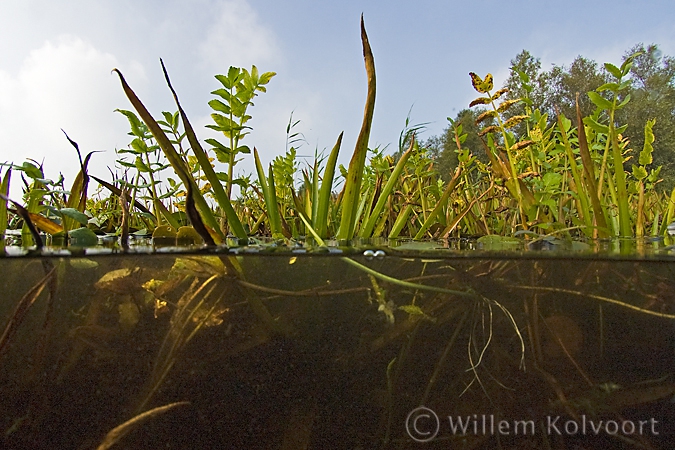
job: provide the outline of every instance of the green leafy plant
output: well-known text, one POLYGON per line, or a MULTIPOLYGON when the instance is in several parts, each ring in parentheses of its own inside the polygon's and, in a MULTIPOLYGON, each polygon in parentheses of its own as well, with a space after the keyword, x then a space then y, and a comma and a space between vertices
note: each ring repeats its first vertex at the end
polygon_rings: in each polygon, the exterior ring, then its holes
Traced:
POLYGON ((216 124, 206 126, 222 133, 229 141, 226 146, 215 139, 207 139, 206 142, 212 145, 219 161, 224 162, 229 166, 225 181, 227 198, 231 199, 233 185, 236 181, 233 177, 233 169, 237 162, 237 155, 251 153, 250 148, 244 145, 240 145, 240 141, 247 135, 251 127, 247 124, 251 118, 247 112, 258 92, 266 92, 266 86, 275 74, 274 72, 267 72, 260 74, 256 66, 252 66, 251 70, 230 66, 227 75, 216 75, 216 79, 222 84, 222 88, 216 90, 211 93, 221 98, 209 101, 209 105, 215 112, 211 116, 216 124))

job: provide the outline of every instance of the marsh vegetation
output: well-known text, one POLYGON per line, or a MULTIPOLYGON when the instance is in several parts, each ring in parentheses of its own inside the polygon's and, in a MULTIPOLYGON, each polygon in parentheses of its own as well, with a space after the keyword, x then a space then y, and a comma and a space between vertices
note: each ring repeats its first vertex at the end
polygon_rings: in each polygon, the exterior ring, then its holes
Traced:
POLYGON ((216 77, 211 128, 222 133, 222 139, 199 140, 161 62, 177 110, 154 118, 119 70, 114 70, 133 109, 119 109, 130 125, 131 144, 118 152, 119 171, 108 181, 87 171, 93 152, 83 155, 73 139, 81 170, 69 189, 62 178, 50 180, 36 161, 7 165, 0 183, 0 229, 4 251, 20 243, 26 258, 0 258, 4 297, 0 341, 0 425, 10 448, 186 448, 194 446, 228 448, 407 448, 419 445, 404 427, 411 411, 423 404, 443 418, 488 414, 507 420, 532 420, 533 433, 519 436, 490 433, 454 433, 444 420, 429 448, 662 448, 673 440, 673 320, 675 316, 669 224, 675 219, 675 194, 659 188, 661 168, 655 164, 654 118, 641 122, 642 147, 634 152, 621 119, 642 53, 630 53, 619 66, 607 63, 604 83, 575 98, 574 109, 544 110, 532 101, 538 81, 526 71, 514 70, 513 86, 496 89, 492 75, 469 74, 476 95, 472 123, 451 119, 446 140, 454 145, 452 170, 438 158, 438 149, 417 139, 423 127, 406 121, 395 156, 368 147, 376 90, 375 61, 362 21, 361 32, 368 90, 362 126, 348 168, 337 164, 342 133, 327 156, 319 152, 304 168, 297 159, 298 121, 288 121, 286 152, 264 168, 256 148, 247 145, 253 100, 264 94, 275 73, 234 67, 216 77), (550 434, 543 431, 550 416, 620 423, 657 420, 659 433, 550 434), (238 160, 253 157, 257 178, 234 176, 238 160), (24 201, 6 197, 18 173, 24 186, 24 201), (454 242, 482 246, 483 253, 462 253, 446 248, 454 242), (151 239, 153 254, 129 245, 133 237, 151 239), (113 249, 89 250, 107 239, 113 249), (372 246, 386 237, 391 247, 372 246), (100 185, 90 196, 92 179, 100 185), (535 248, 560 250, 534 253, 535 248))

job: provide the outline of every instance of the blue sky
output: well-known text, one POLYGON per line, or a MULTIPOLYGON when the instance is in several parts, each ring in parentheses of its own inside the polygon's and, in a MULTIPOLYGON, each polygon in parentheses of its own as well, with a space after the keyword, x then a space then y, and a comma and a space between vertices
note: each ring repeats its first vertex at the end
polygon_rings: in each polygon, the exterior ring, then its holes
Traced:
MULTIPOLYGON (((675 8, 667 1, 501 1, 465 2, 420 0, 416 2, 239 0, 218 1, 44 0, 0 1, 0 160, 19 164, 29 157, 44 162, 47 178, 57 178, 62 171, 69 186, 78 169, 76 156, 59 129, 64 128, 83 151, 104 150, 92 158, 91 173, 107 178, 116 158, 114 150, 128 146, 127 121, 113 109, 132 109, 110 69, 118 67, 153 114, 176 110, 162 76, 158 58, 163 57, 182 102, 201 139, 217 136, 203 126, 209 123, 211 91, 219 87, 213 75, 226 72, 230 65, 249 67, 254 63, 260 70, 277 72, 266 93, 259 96, 251 110, 253 131, 243 142, 257 147, 265 164, 285 150, 285 129, 291 113, 308 142, 298 150, 304 156, 332 146, 340 131, 345 131, 340 162, 348 163, 362 119, 366 86, 359 32, 359 17, 362 12, 375 58, 378 88, 370 147, 389 145, 392 152, 410 109, 412 123, 430 122, 425 137, 441 133, 447 122, 475 96, 467 72, 493 73, 499 85, 509 74, 509 61, 524 48, 541 59, 543 68, 570 63, 578 54, 602 62, 619 63, 624 52, 637 43, 658 44, 665 55, 675 55, 675 8)), ((244 173, 255 172, 251 157, 246 156, 234 171, 244 173)))

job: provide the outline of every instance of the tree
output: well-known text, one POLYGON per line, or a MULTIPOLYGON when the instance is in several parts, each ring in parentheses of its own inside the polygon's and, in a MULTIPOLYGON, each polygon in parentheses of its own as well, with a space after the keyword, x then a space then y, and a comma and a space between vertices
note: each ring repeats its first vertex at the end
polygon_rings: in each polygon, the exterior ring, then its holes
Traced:
POLYGON ((665 181, 663 188, 671 189, 675 183, 675 58, 663 56, 657 45, 652 44, 645 48, 644 44, 637 44, 626 53, 625 57, 637 53, 642 53, 635 58, 631 71, 632 83, 628 91, 631 96, 631 100, 616 118, 620 121, 629 125, 624 134, 630 139, 635 157, 642 150, 644 143, 644 127, 648 119, 657 119, 653 131, 656 139, 653 145, 654 149, 654 167, 663 165, 661 174, 665 181))
MULTIPOLYGON (((430 151, 430 155, 435 159, 436 165, 442 178, 446 182, 450 180, 454 171, 458 164, 457 150, 458 150, 453 128, 449 125, 443 131, 440 136, 431 136, 424 144, 430 151)), ((461 109, 453 120, 458 124, 462 124, 463 132, 467 134, 467 138, 462 145, 462 148, 467 149, 483 163, 487 163, 488 159, 485 149, 480 137, 478 136, 479 128, 476 124, 476 118, 485 110, 478 108, 474 110, 468 109, 461 109)))

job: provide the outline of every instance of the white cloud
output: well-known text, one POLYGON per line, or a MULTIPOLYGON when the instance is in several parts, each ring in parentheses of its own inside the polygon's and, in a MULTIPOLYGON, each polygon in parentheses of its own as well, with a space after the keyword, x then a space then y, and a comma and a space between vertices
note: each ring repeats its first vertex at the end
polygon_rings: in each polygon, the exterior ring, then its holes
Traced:
POLYGON ((205 40, 199 45, 199 51, 203 64, 207 66, 214 66, 221 70, 224 62, 228 66, 248 67, 253 64, 270 63, 277 63, 279 59, 279 52, 274 34, 259 23, 257 14, 245 0, 231 0, 222 3, 217 18, 207 31, 205 40))
MULTIPOLYGON (((61 171, 66 178, 66 187, 70 186, 79 169, 76 153, 62 134, 61 129, 65 130, 79 145, 83 155, 92 150, 104 150, 105 154, 92 155, 91 166, 93 172, 105 177, 107 173, 106 165, 112 165, 115 158, 113 149, 126 145, 126 125, 124 120, 115 120, 114 109, 128 105, 117 78, 109 72, 120 63, 115 56, 98 50, 78 37, 63 35, 54 40, 48 40, 41 47, 30 52, 15 75, 0 71, 0 161, 11 161, 19 165, 29 157, 44 163, 45 177, 55 179, 61 171)), ((131 63, 126 75, 138 80, 144 80, 143 68, 138 64, 131 63)), ((17 175, 12 183, 12 195, 17 198, 20 186, 17 175)))

